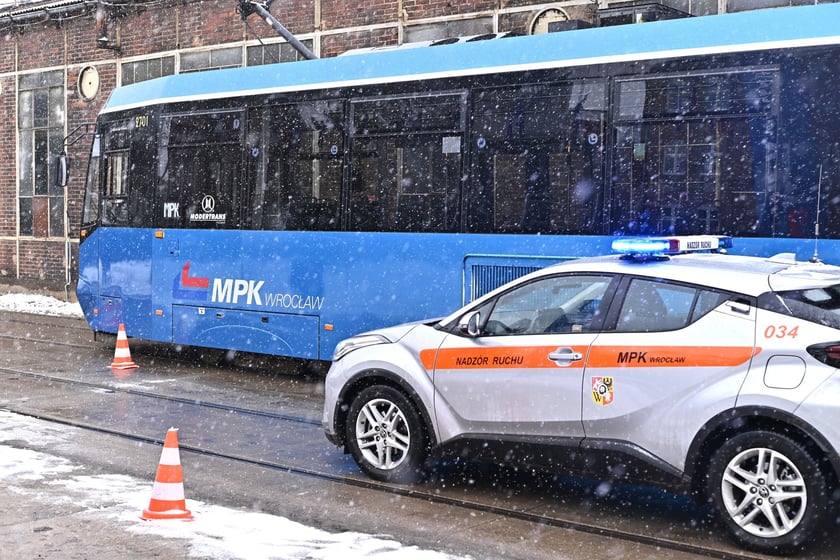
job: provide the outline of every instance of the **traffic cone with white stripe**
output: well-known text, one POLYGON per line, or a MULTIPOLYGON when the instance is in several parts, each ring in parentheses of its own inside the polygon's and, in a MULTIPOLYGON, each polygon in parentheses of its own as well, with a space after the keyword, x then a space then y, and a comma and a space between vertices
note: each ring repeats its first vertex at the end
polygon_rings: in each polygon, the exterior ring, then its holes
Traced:
POLYGON ((178 442, 177 429, 173 427, 168 430, 166 435, 163 449, 152 492, 152 496, 148 508, 143 511, 141 518, 145 520, 170 519, 193 520, 191 512, 186 509, 182 471, 178 442))
POLYGON ((114 361, 110 365, 111 368, 117 370, 125 370, 139 367, 131 358, 130 350, 124 324, 120 323, 119 325, 114 357, 114 361))

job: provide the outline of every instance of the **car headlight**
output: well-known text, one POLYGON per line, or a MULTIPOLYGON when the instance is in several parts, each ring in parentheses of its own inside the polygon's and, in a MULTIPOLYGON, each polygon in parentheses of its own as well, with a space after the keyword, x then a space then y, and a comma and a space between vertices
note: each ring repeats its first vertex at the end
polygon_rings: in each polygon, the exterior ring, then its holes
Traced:
POLYGON ((377 334, 359 335, 342 341, 336 346, 332 359, 335 361, 339 360, 351 352, 364 347, 380 344, 387 344, 392 342, 384 336, 377 334))

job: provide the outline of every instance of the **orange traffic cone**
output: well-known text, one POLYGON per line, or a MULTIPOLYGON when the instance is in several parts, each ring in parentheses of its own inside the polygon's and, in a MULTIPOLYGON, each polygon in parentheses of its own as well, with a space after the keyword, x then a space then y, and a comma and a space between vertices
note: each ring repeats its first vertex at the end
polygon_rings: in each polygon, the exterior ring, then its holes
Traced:
POLYGON ((113 369, 122 370, 136 368, 140 367, 131 359, 130 350, 124 324, 120 323, 119 326, 115 349, 114 360, 110 366, 113 369))
POLYGON ((146 520, 161 519, 172 519, 193 520, 193 515, 186 508, 177 432, 177 428, 170 428, 167 432, 161 457, 148 508, 143 511, 141 518, 146 520))

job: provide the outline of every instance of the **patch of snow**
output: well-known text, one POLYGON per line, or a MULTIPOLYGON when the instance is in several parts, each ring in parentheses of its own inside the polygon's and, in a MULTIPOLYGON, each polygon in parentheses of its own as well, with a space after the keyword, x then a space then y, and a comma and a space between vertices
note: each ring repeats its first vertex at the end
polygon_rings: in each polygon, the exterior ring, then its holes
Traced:
POLYGON ((9 293, 0 295, 0 311, 8 311, 53 316, 82 318, 83 314, 81 308, 77 302, 65 302, 51 296, 32 294, 9 293))
POLYGON ((465 560, 470 557, 459 557, 403 544, 391 538, 355 532, 333 533, 307 526, 279 516, 224 507, 187 499, 186 504, 195 520, 144 521, 139 517, 152 495, 152 483, 121 474, 83 475, 84 468, 65 458, 24 448, 28 445, 54 445, 71 444, 78 429, 65 427, 61 433, 49 422, 0 410, 0 483, 5 491, 26 497, 27 501, 47 506, 61 504, 84 508, 72 516, 106 523, 115 530, 189 542, 184 557, 262 560, 465 560))

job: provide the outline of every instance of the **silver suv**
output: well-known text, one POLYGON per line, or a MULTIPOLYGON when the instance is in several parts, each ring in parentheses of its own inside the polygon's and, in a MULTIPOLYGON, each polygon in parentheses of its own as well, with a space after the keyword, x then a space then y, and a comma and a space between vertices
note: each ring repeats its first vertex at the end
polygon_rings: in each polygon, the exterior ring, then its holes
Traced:
POLYGON ((742 546, 763 552, 784 553, 800 548, 823 529, 831 514, 840 465, 840 268, 819 263, 796 263, 790 254, 769 258, 730 256, 720 250, 730 239, 696 235, 688 238, 619 241, 624 254, 568 261, 525 276, 490 293, 441 320, 403 325, 362 334, 338 344, 327 379, 323 425, 328 439, 353 455, 361 470, 377 480, 408 483, 421 477, 427 458, 454 454, 593 478, 651 484, 685 492, 710 503, 742 546))

